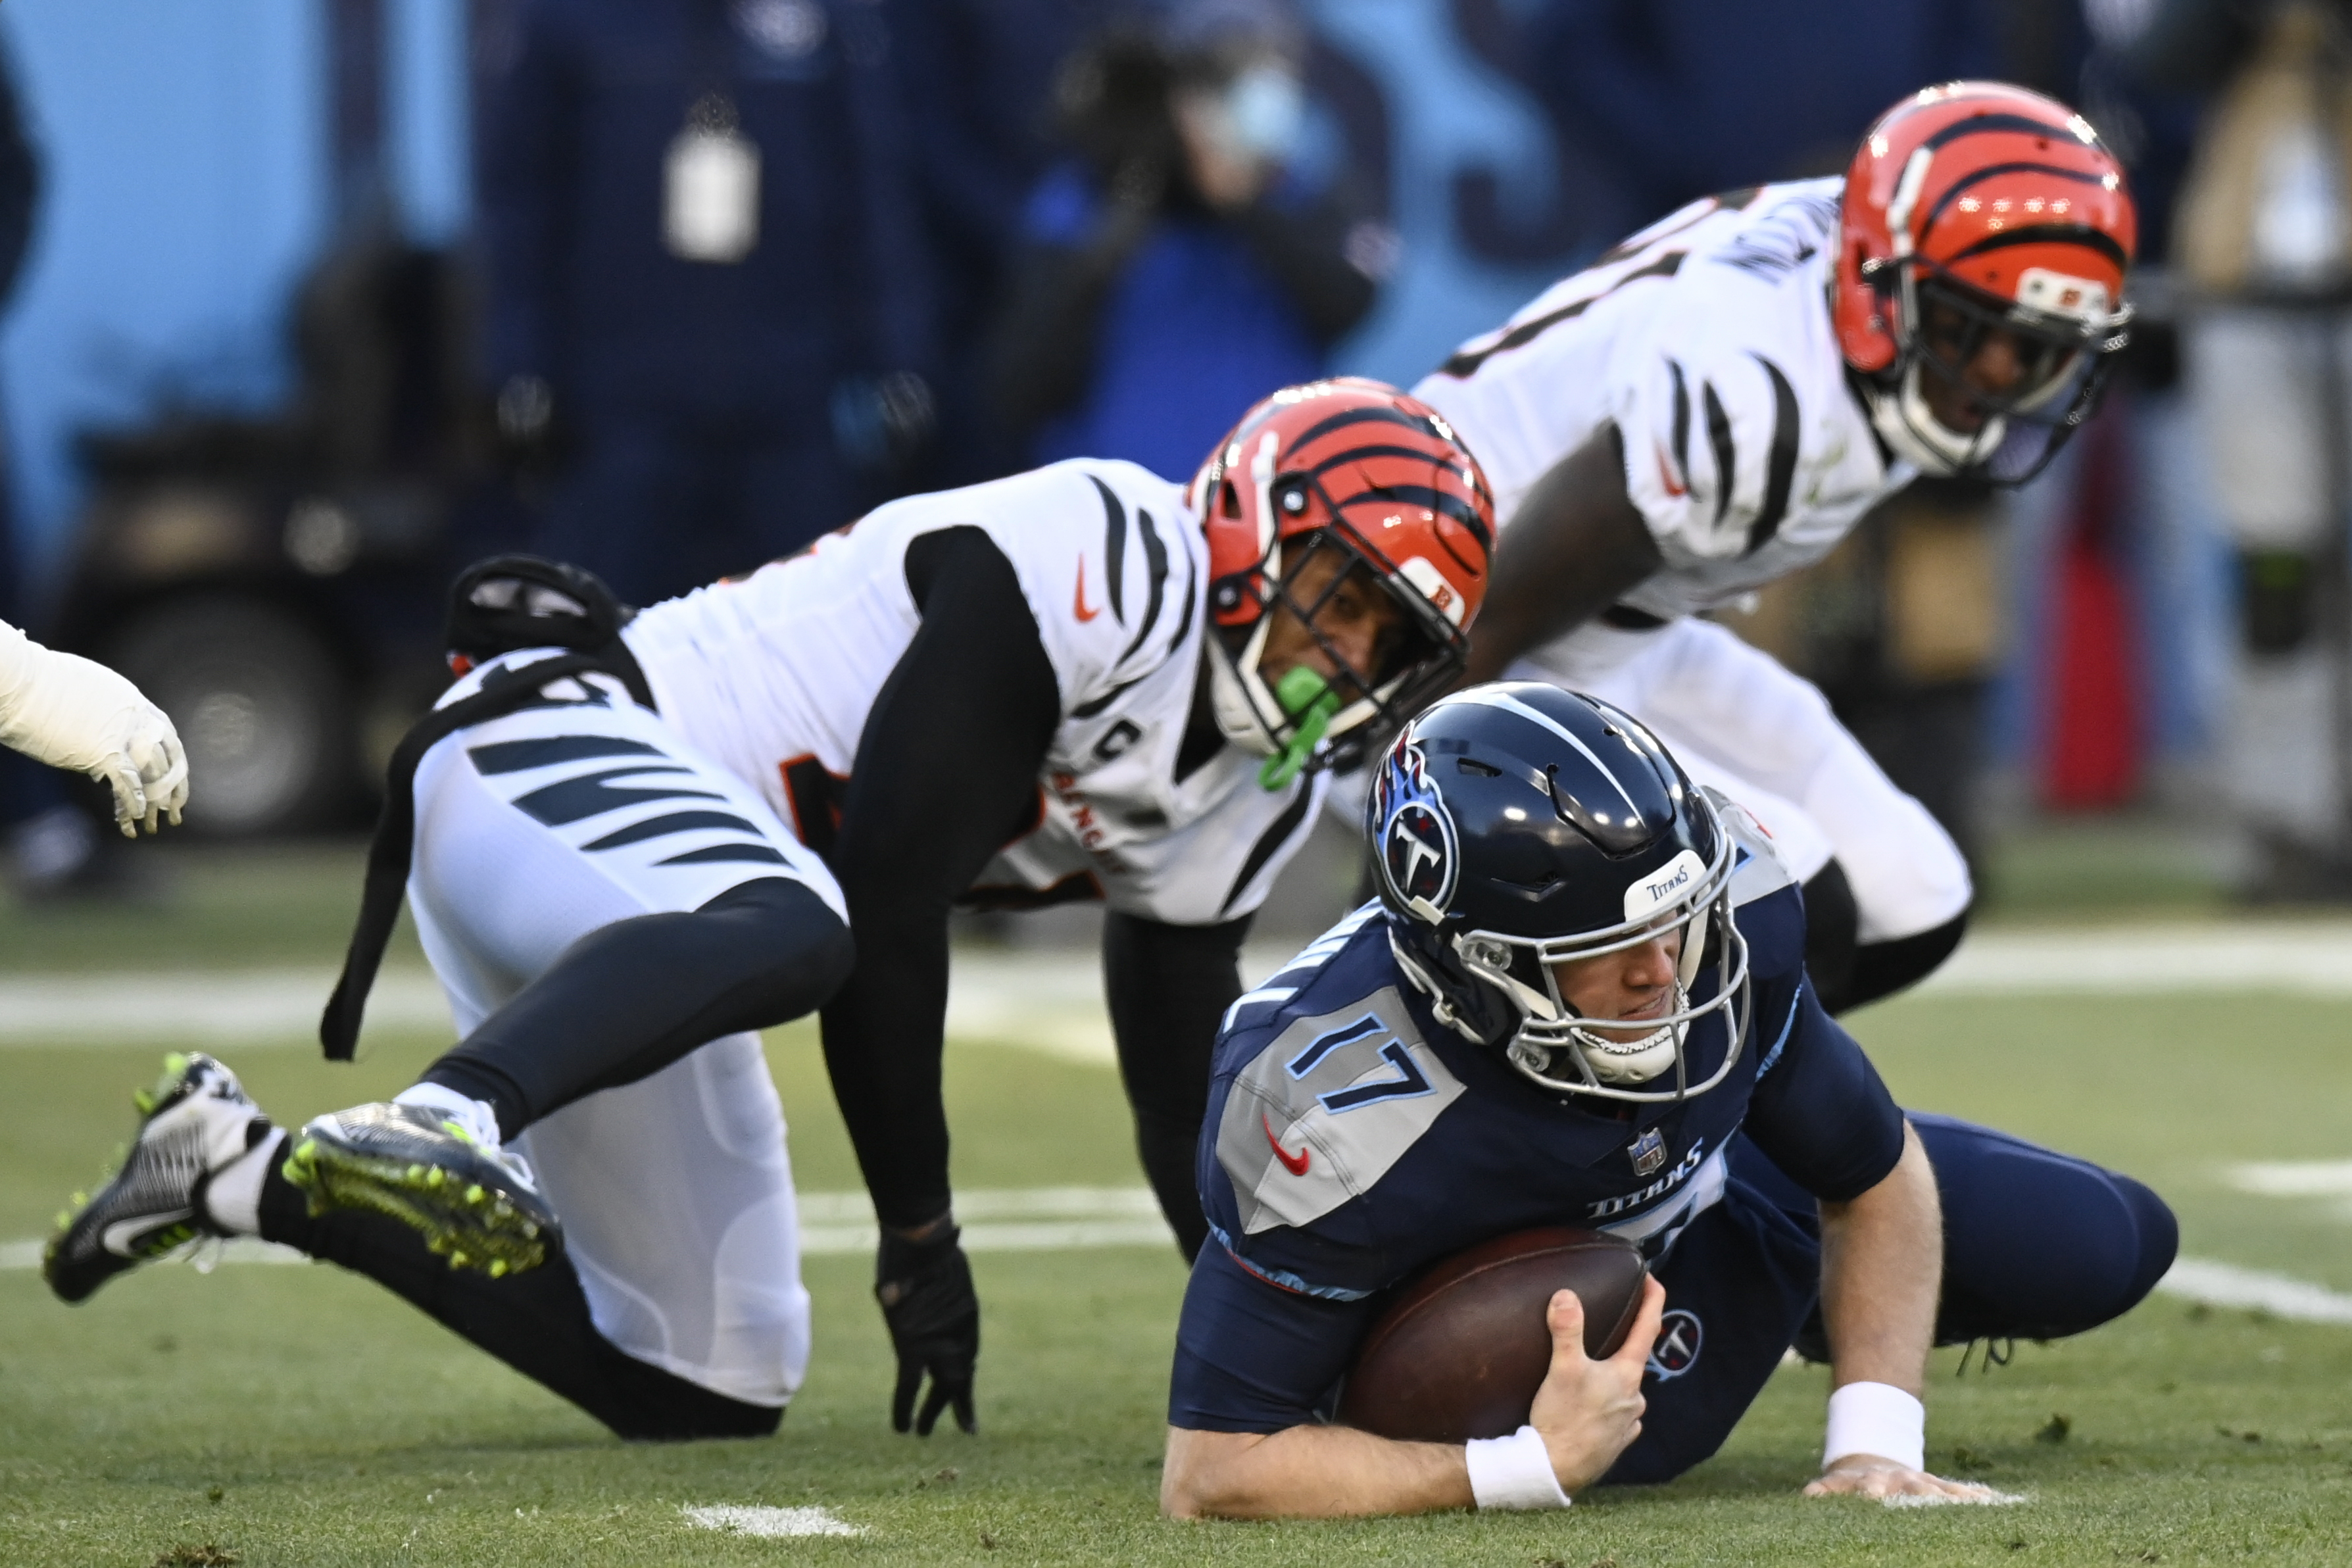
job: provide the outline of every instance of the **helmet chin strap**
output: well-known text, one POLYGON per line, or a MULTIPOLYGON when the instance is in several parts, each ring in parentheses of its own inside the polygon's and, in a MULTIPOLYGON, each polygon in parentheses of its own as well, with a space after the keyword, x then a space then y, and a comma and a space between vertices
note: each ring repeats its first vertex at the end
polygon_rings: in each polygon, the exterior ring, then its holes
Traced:
POLYGON ((1973 436, 1952 431, 1935 416, 1919 386, 1924 367, 1916 358, 1904 367, 1895 387, 1868 386, 1867 400, 1874 427, 1897 457, 1910 462, 1930 476, 1948 477, 1983 462, 1999 449, 2007 432, 2006 418, 1993 416, 1973 436))
MULTIPOLYGON (((1583 1027, 1570 1028, 1576 1049, 1598 1079, 1606 1084, 1644 1083, 1672 1069, 1685 1035, 1685 1026, 1666 1025, 1631 1041, 1612 1040, 1583 1027)), ((1688 1009, 1687 987, 1676 982, 1675 1008, 1677 1012, 1688 1009)))
POLYGON ((1261 616, 1238 658, 1227 652, 1223 641, 1213 633, 1210 637, 1213 710, 1219 730, 1230 743, 1256 755, 1273 757, 1280 749, 1274 731, 1280 721, 1280 710, 1256 671, 1269 629, 1271 616, 1261 616))
POLYGON ((1266 760, 1258 775, 1260 786, 1269 791, 1284 789, 1305 769, 1341 707, 1339 696, 1320 674, 1302 665, 1292 668, 1269 693, 1256 668, 1268 624, 1263 619, 1244 648, 1239 670, 1219 647, 1212 659, 1213 710, 1220 730, 1229 742, 1266 760), (1282 724, 1290 728, 1287 740, 1277 738, 1282 724), (1280 717, 1270 721, 1264 716, 1270 706, 1280 717))

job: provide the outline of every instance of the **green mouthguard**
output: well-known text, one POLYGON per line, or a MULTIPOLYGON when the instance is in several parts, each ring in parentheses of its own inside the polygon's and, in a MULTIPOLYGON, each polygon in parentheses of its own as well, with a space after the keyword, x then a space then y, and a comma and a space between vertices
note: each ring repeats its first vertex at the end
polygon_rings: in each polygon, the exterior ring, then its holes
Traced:
POLYGON ((1274 693, 1286 716, 1296 722, 1290 739, 1278 753, 1266 759, 1259 773, 1260 786, 1270 791, 1285 788, 1304 768, 1341 706, 1339 694, 1331 689, 1323 677, 1304 666, 1293 668, 1277 683, 1274 693))

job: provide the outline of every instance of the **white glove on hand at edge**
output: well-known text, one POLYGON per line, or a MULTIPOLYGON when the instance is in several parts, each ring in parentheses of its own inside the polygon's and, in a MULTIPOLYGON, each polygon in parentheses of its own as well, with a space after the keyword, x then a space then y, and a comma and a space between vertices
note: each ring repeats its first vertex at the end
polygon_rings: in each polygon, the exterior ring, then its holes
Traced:
POLYGON ((0 621, 0 742, 50 765, 88 774, 110 786, 114 795, 116 822, 126 837, 136 837, 141 825, 154 833, 162 815, 177 826, 188 795, 188 768, 184 749, 170 719, 122 676, 89 659, 47 648, 0 621))

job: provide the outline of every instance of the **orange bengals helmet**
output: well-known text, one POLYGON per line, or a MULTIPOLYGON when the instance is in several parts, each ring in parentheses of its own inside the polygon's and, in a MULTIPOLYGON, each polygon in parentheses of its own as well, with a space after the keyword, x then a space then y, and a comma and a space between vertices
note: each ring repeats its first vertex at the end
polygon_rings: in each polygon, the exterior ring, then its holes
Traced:
POLYGON ((2126 343, 2132 310, 2121 297, 2137 241, 2137 215, 2120 165, 2086 121, 2054 100, 2005 83, 1963 80, 1921 90, 1891 109, 1865 134, 1846 174, 1832 309, 1843 358, 1864 377, 1875 428, 1895 452, 1932 474, 1969 472, 2006 484, 2032 477, 2095 408, 2110 358, 2126 343), (1924 374, 1962 389, 1976 427, 1958 430, 1936 416, 1921 385, 1924 374), (1990 391, 1966 374, 1996 333, 2005 333, 2007 385, 1990 391))
POLYGON ((1208 541, 1213 690, 1218 725, 1231 742, 1272 758, 1261 780, 1275 788, 1304 767, 1353 768, 1376 736, 1403 724, 1457 676, 1466 659, 1468 628, 1484 598, 1495 532, 1493 495, 1476 462, 1449 425, 1426 405, 1381 382, 1340 377, 1282 389, 1253 406, 1197 471, 1189 497, 1208 541), (1378 646, 1375 669, 1354 670, 1315 620, 1351 575, 1379 584, 1404 612, 1378 646), (1286 609, 1312 632, 1340 677, 1328 685, 1294 670, 1269 688, 1258 668, 1276 609, 1286 609), (1344 552, 1344 570, 1306 576, 1308 563, 1328 550, 1344 552))

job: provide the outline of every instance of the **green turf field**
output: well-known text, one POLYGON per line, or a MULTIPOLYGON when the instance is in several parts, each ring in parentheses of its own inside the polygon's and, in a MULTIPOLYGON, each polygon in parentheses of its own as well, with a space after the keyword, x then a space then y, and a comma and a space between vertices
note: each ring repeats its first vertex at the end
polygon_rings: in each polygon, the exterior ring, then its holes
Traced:
MULTIPOLYGON (((1388 1562, 1500 1564, 2168 1563, 2338 1563, 2352 1560, 2352 1329, 2284 1322, 2158 1296, 2116 1327, 1962 1376, 1939 1354, 1931 1388, 1930 1462, 2028 1499, 2014 1508, 1906 1510, 1796 1497, 1818 1454, 1823 1372, 1785 1370, 1719 1458, 1666 1489, 1589 1496, 1570 1515, 1311 1525, 1171 1525, 1155 1515, 1164 1371, 1182 1275, 1172 1255, 1136 1248, 981 1255, 974 1262, 987 1310, 979 1436, 894 1437, 884 1420, 887 1350, 857 1257, 812 1258, 818 1347, 808 1384, 775 1440, 630 1448, 362 1281, 313 1267, 157 1268, 119 1282, 77 1310, 55 1304, 31 1271, 0 1268, 0 1564, 434 1563, 1388 1562), (851 1539, 747 1540, 689 1527, 684 1508, 714 1505, 822 1506, 866 1533, 851 1539)), ((2106 1005, 2077 1000, 1896 1002, 1857 1024, 1906 1104, 1982 1118, 2113 1163, 2153 1182, 2182 1213, 2188 1252, 2352 1290, 2352 1230, 2333 1200, 2247 1197, 2221 1179, 2226 1162, 2346 1159, 2352 1006, 2301 1001, 2175 996, 2106 1005)), ((999 1188, 1134 1183, 1124 1110, 1108 1072, 998 1046, 960 1041, 949 1056, 960 1186, 999 1188)), ((1 1047, 0 1242, 36 1236, 128 1130, 127 1090, 153 1073, 153 1048, 1 1047)), ((272 1111, 288 1120, 396 1089, 436 1043, 409 1037, 356 1068, 330 1068, 290 1043, 226 1053, 272 1111)), ((847 1190, 856 1179, 807 1031, 773 1039, 803 1190, 847 1190)), ((278 910, 270 958, 311 960, 341 937, 278 910)), ((50 959, 87 968, 131 965, 140 952, 90 952, 114 928, 95 916, 50 959)), ((256 918, 198 900, 211 922, 256 918)))

